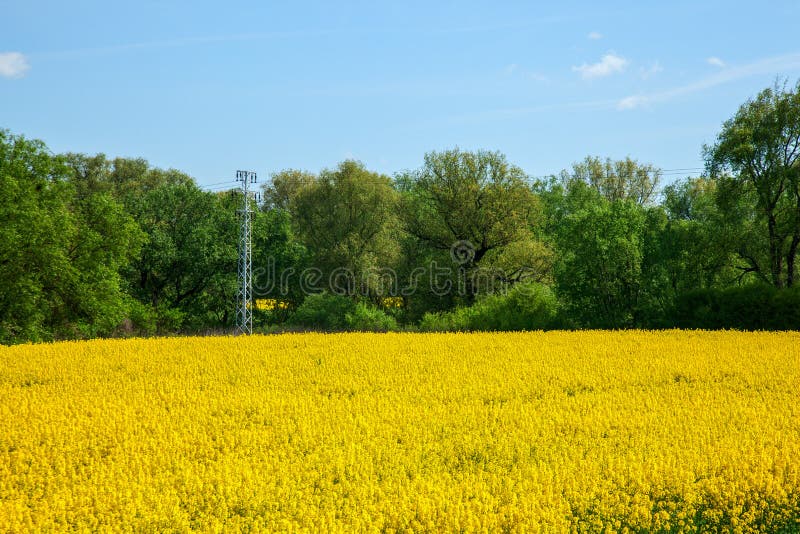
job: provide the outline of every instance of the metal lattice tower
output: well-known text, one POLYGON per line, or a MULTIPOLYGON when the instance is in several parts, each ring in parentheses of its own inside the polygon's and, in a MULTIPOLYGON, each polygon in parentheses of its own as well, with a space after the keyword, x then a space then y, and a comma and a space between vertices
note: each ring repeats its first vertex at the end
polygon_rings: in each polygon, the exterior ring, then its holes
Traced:
POLYGON ((239 283, 236 312, 236 334, 252 334, 252 254, 251 221, 252 210, 251 201, 256 200, 256 196, 249 186, 257 182, 257 176, 255 172, 247 171, 236 171, 236 180, 241 182, 241 187, 243 202, 242 207, 239 211, 241 223, 239 240, 238 279, 239 283))

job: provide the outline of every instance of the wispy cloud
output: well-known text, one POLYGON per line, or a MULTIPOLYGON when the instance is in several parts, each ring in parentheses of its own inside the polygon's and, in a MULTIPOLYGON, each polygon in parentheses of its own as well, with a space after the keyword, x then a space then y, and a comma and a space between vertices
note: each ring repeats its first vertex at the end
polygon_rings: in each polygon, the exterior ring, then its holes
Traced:
POLYGON ((639 74, 642 79, 647 79, 663 71, 664 70, 659 61, 655 61, 648 67, 641 67, 639 70, 639 74))
POLYGON ((0 77, 11 78, 20 78, 24 76, 30 68, 30 66, 25 55, 19 52, 0 52, 0 77))
POLYGON ((711 65, 714 66, 719 67, 721 68, 726 66, 726 63, 721 59, 717 57, 713 56, 708 58, 707 58, 706 62, 711 65))
POLYGON ((519 119, 525 116, 556 111, 565 112, 574 112, 598 109, 608 109, 613 110, 617 102, 613 100, 590 100, 547 104, 536 106, 508 108, 501 108, 481 111, 446 117, 427 120, 418 126, 441 125, 443 121, 449 124, 478 124, 490 121, 499 121, 519 119))
POLYGON ((587 36, 588 39, 594 40, 598 40, 603 38, 602 34, 596 31, 591 31, 587 36))
POLYGON ((775 75, 800 70, 800 53, 795 53, 763 59, 753 62, 737 66, 731 66, 712 75, 684 85, 657 92, 627 96, 618 101, 616 109, 627 110, 668 101, 678 97, 704 91, 714 87, 752 76, 759 75, 775 75))
POLYGON ((539 72, 530 70, 515 63, 513 63, 506 66, 503 70, 504 74, 508 76, 515 76, 520 77, 538 82, 547 83, 551 81, 549 77, 539 72))
POLYGON ((190 37, 164 40, 157 40, 91 47, 42 52, 34 54, 38 57, 47 58, 80 57, 96 55, 105 55, 125 52, 172 48, 178 48, 190 46, 237 42, 243 42, 313 35, 325 35, 332 32, 322 30, 313 32, 294 32, 290 31, 278 32, 247 33, 223 35, 190 37))
POLYGON ((107 45, 83 48, 44 51, 30 55, 45 58, 80 57, 90 55, 103 55, 123 52, 182 47, 201 45, 303 38, 324 37, 359 34, 364 35, 377 35, 396 34, 400 35, 417 34, 426 35, 504 32, 514 30, 523 30, 538 26, 544 26, 569 20, 573 17, 561 16, 547 16, 533 19, 496 24, 485 24, 465 26, 379 27, 337 27, 313 29, 286 30, 198 36, 173 39, 156 40, 107 45))
POLYGON ((628 60, 612 53, 603 56, 599 62, 592 64, 583 64, 579 66, 573 66, 572 70, 580 73, 584 79, 591 79, 605 77, 615 73, 624 71, 628 64, 628 60))
POLYGON ((533 71, 526 71, 525 76, 529 79, 538 82, 546 83, 550 83, 551 79, 547 76, 541 73, 533 71))
POLYGON ((617 110, 627 110, 636 108, 642 106, 646 104, 650 101, 649 97, 642 95, 634 95, 623 98, 617 104, 617 110))

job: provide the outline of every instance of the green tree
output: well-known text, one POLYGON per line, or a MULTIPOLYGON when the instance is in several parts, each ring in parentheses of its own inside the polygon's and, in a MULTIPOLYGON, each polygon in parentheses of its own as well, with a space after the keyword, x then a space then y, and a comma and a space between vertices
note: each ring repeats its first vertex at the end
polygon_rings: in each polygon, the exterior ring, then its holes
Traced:
POLYGON ((739 255, 748 263, 748 269, 778 288, 793 285, 796 277, 796 260, 800 239, 800 81, 792 91, 778 85, 766 89, 741 106, 734 117, 725 122, 715 144, 704 148, 706 163, 712 175, 719 180, 718 202, 721 209, 732 217, 747 220, 747 214, 741 214, 743 200, 752 215, 749 226, 762 229, 758 232, 767 252, 763 258, 750 247, 739 255))
POLYGON ((83 154, 69 153, 64 156, 65 163, 71 168, 78 188, 78 196, 96 192, 109 193, 129 210, 134 209, 141 196, 164 185, 187 185, 196 183, 189 175, 173 169, 165 170, 151 167, 145 159, 117 158, 110 160, 103 154, 91 156, 83 154))
POLYGON ((544 197, 548 205, 547 211, 558 258, 556 262, 555 275, 556 288, 569 316, 580 326, 609 328, 635 326, 640 319, 646 288, 645 272, 648 264, 645 255, 648 239, 648 210, 630 200, 610 201, 589 185, 582 182, 572 182, 566 190, 558 184, 544 197))
POLYGON ((288 169, 272 174, 270 181, 262 185, 262 189, 264 194, 264 206, 269 209, 289 210, 293 199, 304 189, 315 184, 318 178, 315 175, 304 171, 293 169, 288 169))
POLYGON ((630 200, 640 205, 648 205, 653 203, 658 193, 658 187, 661 177, 661 170, 650 164, 642 164, 629 157, 623 160, 613 161, 609 158, 602 160, 596 157, 588 156, 583 161, 574 164, 571 171, 562 171, 561 178, 566 186, 577 181, 582 182, 590 186, 608 200, 630 200))
POLYGON ((144 237, 137 225, 118 203, 105 190, 87 185, 76 176, 65 157, 52 155, 41 141, 31 141, 0 130, 0 263, 0 340, 7 342, 16 340, 103 335, 111 334, 128 315, 128 308, 119 273, 136 254, 144 237))
POLYGON ((667 221, 660 239, 659 263, 663 267, 669 289, 674 296, 691 290, 724 286, 748 276, 749 267, 737 265, 735 250, 743 256, 748 255, 747 248, 752 241, 740 221, 724 214, 717 205, 717 180, 705 177, 680 180, 664 188, 662 204, 667 214, 667 221))
POLYGON ((531 231, 527 237, 522 232, 520 238, 504 247, 492 250, 484 258, 484 267, 496 273, 499 281, 508 283, 510 285, 523 282, 529 282, 552 283, 552 274, 555 257, 554 251, 541 240, 531 231))
POLYGON ((50 154, 42 142, 14 136, 4 129, 0 131, 0 239, 0 341, 6 342, 48 337, 47 326, 52 308, 59 306, 49 298, 62 289, 58 281, 69 267, 67 255, 69 234, 75 226, 64 199, 70 192, 67 169, 50 154))
POLYGON ((146 192, 136 199, 131 207, 134 216, 148 236, 148 241, 139 257, 132 264, 129 271, 130 286, 134 296, 157 311, 162 328, 170 330, 185 328, 195 329, 205 327, 226 326, 231 323, 235 295, 237 224, 233 201, 226 202, 226 196, 202 191, 193 182, 179 184, 165 184, 146 192), (211 290, 217 290, 214 297, 211 290))
MULTIPOLYGON (((469 304, 479 292, 493 290, 495 285, 513 284, 529 278, 531 274, 539 272, 547 252, 537 244, 532 229, 536 224, 539 212, 538 201, 528 184, 526 175, 520 168, 509 163, 502 153, 485 151, 468 152, 457 149, 426 154, 424 164, 420 169, 398 176, 398 184, 402 194, 401 213, 405 231, 415 239, 409 248, 427 248, 431 252, 422 256, 433 264, 455 266, 453 277, 449 282, 469 304)), ((444 303, 453 300, 433 292, 444 303)))
POLYGON ((396 261, 397 245, 394 235, 396 228, 397 195, 388 177, 369 171, 359 162, 347 160, 334 169, 322 171, 316 181, 297 190, 289 203, 293 226, 302 243, 308 248, 313 260, 313 265, 323 273, 323 281, 331 285, 330 289, 349 294, 366 293, 371 295, 380 290, 380 276, 371 273, 396 261))
POLYGON ((255 298, 273 298, 291 304, 291 309, 280 308, 270 313, 267 318, 275 322, 282 322, 286 320, 291 310, 302 303, 305 295, 300 280, 301 273, 310 263, 308 250, 297 238, 291 226, 291 214, 285 209, 270 209, 266 203, 263 210, 255 213, 252 230, 253 246, 253 289, 255 298))
POLYGON ((427 153, 422 169, 399 176, 399 182, 404 194, 403 213, 405 226, 408 232, 435 249, 449 251, 455 242, 467 241, 475 248, 469 262, 476 265, 490 251, 510 244, 527 234, 537 215, 537 201, 527 183, 525 174, 520 168, 508 163, 504 155, 498 152, 481 151, 469 152, 454 149, 448 151, 427 153))

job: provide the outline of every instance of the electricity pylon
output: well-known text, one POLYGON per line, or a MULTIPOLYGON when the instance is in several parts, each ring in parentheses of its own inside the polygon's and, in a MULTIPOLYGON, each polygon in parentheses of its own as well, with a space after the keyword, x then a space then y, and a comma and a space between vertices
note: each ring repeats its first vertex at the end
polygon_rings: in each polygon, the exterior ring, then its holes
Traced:
POLYGON ((236 180, 241 182, 241 187, 243 202, 242 207, 239 211, 241 224, 238 250, 239 254, 238 265, 238 279, 239 283, 236 313, 236 334, 252 334, 252 272, 251 205, 251 200, 257 201, 258 195, 251 191, 249 186, 257 182, 257 175, 253 171, 236 171, 236 180))

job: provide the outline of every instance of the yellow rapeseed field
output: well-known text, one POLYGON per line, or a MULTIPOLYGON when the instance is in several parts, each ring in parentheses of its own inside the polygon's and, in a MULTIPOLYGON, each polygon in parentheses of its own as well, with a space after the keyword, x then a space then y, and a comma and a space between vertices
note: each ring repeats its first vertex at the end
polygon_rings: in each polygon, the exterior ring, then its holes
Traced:
POLYGON ((800 333, 679 332, 681 331, 482 334, 322 334, 70 342, 0 348, 0 531, 62 530, 202 531, 332 531, 693 532, 799 532, 800 521, 800 333))

